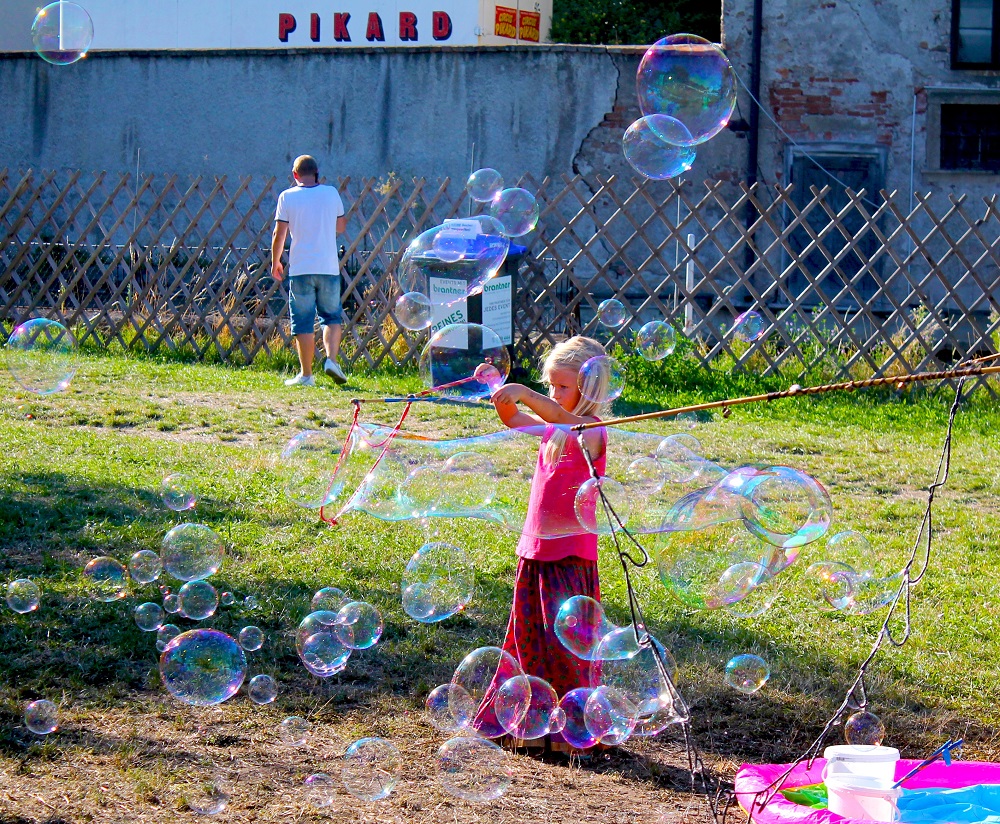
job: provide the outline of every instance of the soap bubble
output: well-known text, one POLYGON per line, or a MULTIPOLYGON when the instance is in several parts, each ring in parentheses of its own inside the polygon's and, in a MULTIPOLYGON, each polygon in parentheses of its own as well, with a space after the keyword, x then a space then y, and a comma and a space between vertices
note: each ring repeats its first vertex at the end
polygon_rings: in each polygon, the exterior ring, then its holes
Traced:
POLYGON ((163 624, 158 628, 157 633, 156 647, 158 651, 163 652, 168 644, 181 633, 180 628, 173 624, 163 624))
POLYGON ((641 118, 632 123, 626 131, 622 140, 623 153, 628 163, 644 177, 654 180, 667 180, 681 175, 692 167, 696 158, 696 151, 691 145, 681 145, 673 140, 688 141, 690 136, 688 131, 679 121, 662 114, 653 114, 641 118))
POLYGON ((372 737, 358 740, 351 744, 344 754, 341 775, 344 786, 350 794, 362 800, 371 802, 385 798, 392 792, 399 780, 402 770, 402 757, 397 747, 389 741, 382 738, 372 737))
POLYGON ((854 596, 846 611, 853 615, 866 615, 884 608, 893 602, 899 594, 903 580, 904 572, 900 571, 885 577, 877 578, 868 573, 862 574, 858 580, 854 596))
POLYGON ((587 596, 577 595, 564 601, 557 614, 554 624, 554 631, 561 644, 576 656, 584 660, 592 661, 597 648, 603 638, 618 627, 606 618, 601 602, 587 596))
POLYGON ((470 697, 479 710, 479 716, 476 720, 476 727, 481 735, 488 738, 497 737, 506 732, 497 719, 494 705, 482 706, 491 686, 502 684, 509 679, 524 674, 518 662, 507 652, 497 647, 488 646, 479 648, 469 653, 462 661, 454 672, 451 683, 462 688, 470 697))
POLYGON ((471 399, 487 398, 501 386, 509 374, 511 365, 509 352, 496 333, 488 327, 472 323, 458 323, 446 326, 434 333, 422 351, 419 361, 420 376, 424 385, 442 395, 471 399), (484 364, 492 369, 481 368, 484 364), (476 376, 478 368, 481 376, 476 376))
POLYGON ((561 706, 557 705, 550 714, 550 723, 549 730, 550 734, 561 733, 565 727, 567 719, 565 711, 561 706))
POLYGON ((834 561, 821 561, 812 564, 806 569, 804 579, 809 599, 814 605, 824 610, 847 610, 853 603, 861 582, 861 575, 848 564, 834 561))
POLYGON ((219 776, 215 776, 210 779, 196 784, 191 788, 187 795, 186 801, 188 809, 198 815, 216 815, 226 810, 230 800, 231 790, 229 782, 219 776))
POLYGON ((218 605, 218 594, 214 587, 206 581, 200 580, 193 580, 184 584, 178 592, 178 598, 181 614, 193 620, 203 620, 214 615, 218 605))
POLYGON ((126 568, 114 558, 104 556, 92 559, 84 568, 83 574, 90 595, 94 600, 109 602, 125 598, 128 592, 126 568))
POLYGON ((482 454, 472 451, 461 451, 452 455, 446 460, 441 477, 443 493, 438 503, 440 511, 463 516, 473 516, 481 514, 489 508, 498 490, 499 476, 492 462, 482 454))
POLYGON ((243 605, 245 609, 250 610, 256 609, 258 606, 258 602, 255 596, 249 595, 244 598, 243 605))
POLYGON ((727 685, 745 694, 750 695, 756 692, 766 683, 770 676, 770 670, 766 661, 757 655, 749 654, 742 654, 734 657, 727 663, 725 673, 725 681, 727 685))
POLYGON ((635 726, 639 710, 622 692, 612 687, 600 686, 593 690, 587 699, 584 709, 584 721, 587 728, 600 742, 611 745, 621 744, 630 736, 635 726))
POLYGON ((492 201, 503 189, 503 178, 497 170, 490 168, 484 168, 471 173, 466 185, 470 196, 474 201, 485 203, 492 201))
POLYGON ((412 291, 401 294, 397 299, 394 308, 394 317, 402 327, 412 331, 418 331, 428 328, 432 322, 432 310, 430 298, 419 292, 412 291))
POLYGON ((582 396, 588 400, 599 404, 603 404, 613 401, 621 395, 625 384, 625 372, 619 361, 611 356, 603 355, 591 358, 584 363, 580 370, 578 378, 578 386, 582 396))
MULTIPOLYGON (((499 688, 495 702, 495 710, 498 720, 505 730, 519 739, 530 740, 539 738, 554 731, 552 715, 559 707, 559 698, 553 687, 546 680, 533 676, 517 676, 503 683, 499 688)), ((557 717, 556 723, 561 727, 562 721, 557 717)))
POLYGON ((688 146, 704 142, 720 132, 728 123, 736 101, 736 79, 728 59, 716 45, 703 38, 689 34, 677 34, 659 40, 646 51, 637 70, 637 86, 640 108, 644 115, 667 115, 683 123, 691 135, 688 146))
POLYGON ((593 747, 598 741, 597 737, 589 730, 586 724, 585 711, 587 701, 593 692, 592 688, 581 687, 573 690, 564 695, 559 704, 565 715, 565 724, 561 733, 566 743, 575 748, 582 749, 593 747))
POLYGON ((146 632, 158 631, 164 622, 165 616, 163 608, 158 604, 151 602, 147 602, 135 607, 134 614, 135 621, 139 629, 146 632))
POLYGON ((174 577, 184 581, 202 580, 218 572, 224 557, 224 545, 222 539, 210 528, 201 524, 185 523, 173 527, 165 536, 162 543, 160 555, 165 570, 174 577))
POLYGON ((731 331, 734 337, 745 342, 753 342, 758 340, 763 336, 765 329, 765 320, 760 314, 752 310, 748 310, 735 317, 731 331))
POLYGON ((33 733, 40 735, 47 735, 57 730, 58 726, 58 708, 53 702, 46 700, 37 700, 28 704, 25 709, 24 720, 26 727, 33 733))
POLYGON ((529 233, 535 228, 539 218, 539 207, 534 195, 522 188, 509 188, 503 190, 493 198, 490 208, 490 215, 502 225, 504 233, 509 237, 518 237, 529 233))
POLYGON ((574 507, 577 518, 581 526, 589 532, 600 535, 609 535, 624 528, 629 519, 630 503, 628 494, 624 486, 616 480, 606 477, 589 478, 581 484, 575 495, 574 507), (605 505, 605 499, 610 507, 609 511, 605 505))
POLYGON ((850 745, 867 746, 880 746, 884 739, 886 730, 884 724, 878 716, 870 712, 863 710, 851 715, 846 722, 844 729, 846 742, 850 745))
POLYGON ((66 390, 78 368, 77 345, 72 335, 62 324, 52 320, 36 318, 15 327, 7 342, 4 352, 7 367, 14 380, 25 390, 40 395, 47 395, 66 390))
POLYGON ((481 292, 486 282, 496 276, 508 253, 510 242, 500 222, 488 215, 479 215, 461 220, 446 220, 443 224, 424 231, 407 245, 396 271, 396 283, 401 293, 417 292, 427 296, 432 305, 448 306, 469 296, 481 292), (431 277, 458 280, 459 284, 438 284, 432 289, 431 277))
POLYGON ((310 774, 305 780, 304 783, 308 800, 314 807, 322 809, 331 806, 335 803, 336 794, 333 777, 325 773, 310 774))
POLYGON ((343 591, 335 587, 323 587, 314 594, 311 600, 311 611, 331 611, 335 613, 343 606, 351 600, 343 591))
POLYGON ((597 312, 597 318, 599 322, 606 327, 615 328, 622 326, 627 320, 627 313, 623 304, 617 299, 611 298, 603 301, 599 304, 597 312))
POLYGON ((345 646, 351 649, 366 649, 375 645, 380 638, 384 629, 384 623, 381 615, 377 608, 366 602, 351 601, 341 607, 337 614, 335 625, 335 633, 339 641, 345 646))
POLYGON ((263 646, 265 639, 265 633, 258 627, 252 625, 243 627, 238 634, 238 642, 245 651, 257 651, 263 646))
POLYGON ((197 497, 195 492, 193 479, 185 473, 174 473, 165 477, 162 482, 160 494, 165 506, 174 511, 180 512, 193 509, 196 503, 197 497))
POLYGON ((312 725, 306 719, 296 716, 292 716, 284 719, 279 726, 279 736, 285 745, 297 747, 304 745, 311 731, 312 725))
POLYGON ((162 562, 158 554, 150 550, 139 550, 132 555, 128 563, 129 574, 133 581, 142 585, 151 583, 158 579, 163 569, 162 562))
POLYGON ((181 612, 181 606, 179 596, 175 593, 168 592, 163 598, 163 607, 164 611, 170 614, 176 614, 181 612))
POLYGON ((407 564, 401 583, 403 610, 411 617, 423 623, 434 623, 444 620, 462 610, 472 599, 475 581, 474 568, 466 553, 460 548, 445 542, 430 542, 422 546, 411 558, 407 564))
POLYGON ((804 472, 785 466, 771 466, 759 471, 746 482, 741 501, 744 522, 749 530, 771 544, 788 549, 795 549, 822 537, 829 528, 832 517, 832 506, 828 492, 813 478, 804 472))
POLYGON ((300 658, 311 673, 322 678, 329 677, 343 670, 352 651, 335 636, 337 613, 326 609, 309 613, 296 630, 296 648, 300 658))
POLYGON ((439 779, 444 789, 451 795, 471 802, 487 802, 501 797, 508 789, 512 781, 512 771, 508 754, 494 743, 477 737, 458 737, 445 742, 438 750, 436 759, 439 779))
POLYGON ((85 57, 92 44, 94 33, 93 21, 87 11, 78 4, 64 0, 57 0, 38 11, 32 26, 32 39, 36 53, 45 61, 54 65, 69 65, 85 57))
POLYGON ((467 729, 475 716, 478 706, 463 688, 451 683, 437 686, 428 696, 425 703, 429 719, 434 727, 447 734, 455 734, 467 729))
POLYGON ((6 600, 9 607, 16 613, 24 614, 37 610, 40 600, 40 591, 38 587, 32 580, 25 578, 19 578, 9 583, 7 587, 6 600))
POLYGON ((290 439, 281 453, 286 497, 298 506, 309 509, 318 509, 336 500, 343 488, 343 480, 333 480, 333 469, 341 452, 341 444, 328 432, 313 430, 300 432, 290 439))
POLYGON ((639 354, 647 361, 658 361, 672 354, 676 346, 676 332, 673 326, 662 321, 652 321, 643 325, 636 334, 635 345, 639 354))
POLYGON ((164 684, 173 697, 187 704, 198 706, 207 706, 221 703, 237 693, 245 678, 247 662, 243 651, 232 637, 220 631, 209 629, 194 629, 180 634, 171 641, 162 652, 160 660, 160 673, 164 684))
POLYGON ((235 597, 233 593, 228 591, 224 591, 220 597, 220 602, 223 606, 227 607, 232 606, 235 602, 235 597))
POLYGON ((641 635, 642 643, 637 643, 634 628, 630 625, 613 631, 604 637, 595 651, 595 659, 591 666, 591 680, 593 684, 615 689, 634 707, 636 725, 650 725, 662 719, 663 727, 675 721, 673 693, 667 679, 676 679, 677 667, 672 655, 660 642, 645 633, 641 635), (665 674, 660 668, 661 660, 665 674))
POLYGON ((271 676, 264 674, 259 674, 250 679, 247 690, 249 699, 254 703, 259 705, 263 705, 271 703, 275 700, 277 693, 277 684, 271 676))

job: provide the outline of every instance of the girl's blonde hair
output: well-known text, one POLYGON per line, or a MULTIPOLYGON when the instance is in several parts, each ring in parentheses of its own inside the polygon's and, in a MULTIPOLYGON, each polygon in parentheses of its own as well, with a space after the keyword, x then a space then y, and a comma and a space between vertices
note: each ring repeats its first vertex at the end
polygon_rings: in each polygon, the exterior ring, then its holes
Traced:
MULTIPOLYGON (((606 356, 606 351, 602 344, 591 338, 583 336, 574 336, 556 345, 550 350, 543 363, 542 370, 542 380, 548 382, 551 372, 556 369, 566 369, 579 373, 586 362, 596 357, 606 356)), ((605 413, 607 402, 590 400, 590 398, 607 398, 610 379, 610 371, 605 363, 600 368, 590 369, 579 385, 580 397, 571 413, 581 417, 599 417, 605 413)), ((559 460, 564 450, 568 434, 565 429, 557 429, 546 444, 545 459, 550 464, 559 460)))

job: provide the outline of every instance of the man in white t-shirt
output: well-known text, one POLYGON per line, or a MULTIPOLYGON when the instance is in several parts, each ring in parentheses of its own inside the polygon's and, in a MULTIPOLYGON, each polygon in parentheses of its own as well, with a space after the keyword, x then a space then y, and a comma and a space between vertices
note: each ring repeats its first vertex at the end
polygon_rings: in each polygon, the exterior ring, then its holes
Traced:
POLYGON ((273 278, 280 281, 286 275, 281 259, 287 235, 291 235, 288 272, 289 305, 291 324, 300 363, 300 374, 284 382, 290 386, 314 386, 313 367, 315 344, 315 320, 317 313, 321 319, 323 344, 326 355, 324 370, 336 383, 343 384, 348 379, 337 363, 342 332, 343 315, 341 303, 337 234, 346 231, 346 220, 343 202, 336 188, 319 184, 318 164, 312 156, 304 155, 296 159, 293 166, 295 186, 282 192, 278 198, 271 250, 273 278))

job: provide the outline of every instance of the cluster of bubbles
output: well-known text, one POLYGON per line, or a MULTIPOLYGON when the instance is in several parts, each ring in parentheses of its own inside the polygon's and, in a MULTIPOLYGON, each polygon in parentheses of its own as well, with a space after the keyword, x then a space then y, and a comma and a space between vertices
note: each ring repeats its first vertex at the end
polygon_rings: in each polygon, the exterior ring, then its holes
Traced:
POLYGON ((8 339, 3 353, 6 366, 13 379, 25 390, 38 395, 50 395, 67 389, 79 367, 77 342, 71 332, 58 321, 42 318, 35 318, 16 326, 8 339))
POLYGON ((89 13, 81 6, 68 0, 58 0, 41 8, 34 19, 31 34, 35 51, 45 61, 54 65, 69 65, 85 57, 92 44, 94 36, 94 25, 89 13))
POLYGON ((368 602, 353 600, 337 587, 325 587, 316 592, 310 604, 312 611, 300 622, 295 635, 296 650, 302 663, 309 672, 319 678, 327 678, 344 670, 353 651, 371 648, 380 641, 384 628, 384 622, 379 610, 368 602))
POLYGON ((646 50, 637 72, 637 92, 642 117, 629 126, 623 137, 623 149, 626 161, 645 178, 660 180, 673 178, 690 169, 695 161, 697 147, 719 133, 728 123, 736 102, 736 78, 729 60, 718 46, 703 38, 690 34, 677 34, 660 39, 646 50))

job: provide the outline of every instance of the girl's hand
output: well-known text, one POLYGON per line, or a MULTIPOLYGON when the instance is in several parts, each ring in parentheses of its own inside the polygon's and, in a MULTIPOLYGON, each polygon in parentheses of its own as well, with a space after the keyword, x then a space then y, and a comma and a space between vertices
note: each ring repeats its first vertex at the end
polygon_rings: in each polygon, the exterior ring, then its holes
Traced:
POLYGON ((499 404, 508 405, 516 404, 521 401, 527 388, 520 384, 515 383, 502 386, 493 393, 491 400, 495 405, 499 404))

